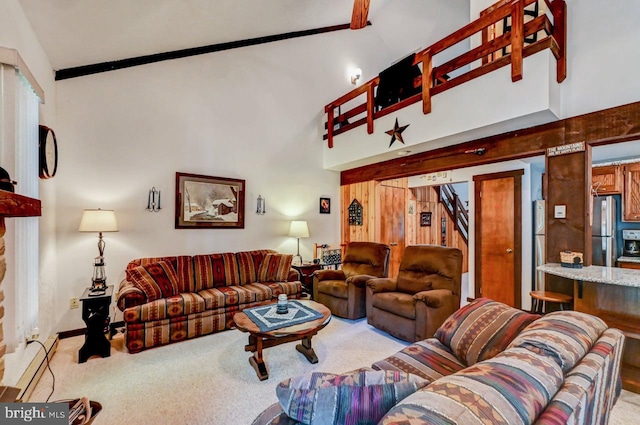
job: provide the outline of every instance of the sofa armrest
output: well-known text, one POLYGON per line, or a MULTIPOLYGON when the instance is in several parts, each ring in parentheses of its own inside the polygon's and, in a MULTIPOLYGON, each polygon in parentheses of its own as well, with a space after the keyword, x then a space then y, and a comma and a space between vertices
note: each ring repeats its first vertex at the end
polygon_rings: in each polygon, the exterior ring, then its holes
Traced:
POLYGON ((365 288, 366 286, 367 281, 371 280, 376 278, 376 276, 368 275, 355 275, 347 278, 346 281, 348 284, 352 284, 357 287, 360 288, 365 288))
POLYGON ((314 276, 318 281, 329 280, 345 280, 346 276, 342 270, 337 270, 328 269, 324 270, 318 270, 314 272, 314 276))
POLYGON ((287 279, 288 282, 301 281, 301 277, 300 273, 296 270, 294 269, 290 269, 289 272, 287 279))
POLYGON ((147 303, 147 298, 144 292, 130 282, 125 279, 121 281, 118 292, 117 297, 117 305, 120 310, 123 311, 127 308, 133 307, 147 303))
POLYGON ((429 307, 434 308, 438 308, 450 305, 450 299, 452 295, 452 291, 445 289, 437 289, 435 290, 422 291, 414 294, 413 299, 416 301, 420 301, 425 303, 429 307))
POLYGON ((397 285, 397 280, 389 278, 376 278, 372 279, 369 279, 366 284, 368 288, 370 288, 372 294, 383 292, 392 292, 396 291, 397 285))

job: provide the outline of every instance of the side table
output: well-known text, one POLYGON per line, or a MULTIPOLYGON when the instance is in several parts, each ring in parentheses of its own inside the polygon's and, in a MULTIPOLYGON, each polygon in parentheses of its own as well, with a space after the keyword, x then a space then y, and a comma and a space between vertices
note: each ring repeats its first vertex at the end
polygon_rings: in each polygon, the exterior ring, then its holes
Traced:
POLYGON ((324 267, 320 264, 308 263, 303 263, 300 265, 292 265, 291 267, 300 273, 301 277, 301 281, 304 291, 310 295, 310 299, 313 299, 313 273, 318 270, 320 270, 324 267))
POLYGON ((82 318, 87 326, 84 345, 79 349, 79 363, 86 362, 88 358, 94 355, 98 355, 102 357, 110 357, 111 345, 105 334, 108 330, 110 321, 109 310, 112 299, 113 289, 113 285, 107 287, 104 295, 100 295, 94 296, 90 295, 90 288, 86 288, 80 300, 82 303, 82 318))

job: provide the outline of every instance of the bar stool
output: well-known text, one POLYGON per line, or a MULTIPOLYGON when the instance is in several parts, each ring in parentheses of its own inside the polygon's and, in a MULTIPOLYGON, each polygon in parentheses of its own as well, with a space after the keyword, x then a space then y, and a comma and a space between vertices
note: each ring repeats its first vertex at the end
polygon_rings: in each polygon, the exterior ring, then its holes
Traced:
POLYGON ((547 291, 531 291, 530 295, 532 299, 532 312, 540 314, 544 314, 543 312, 544 302, 554 302, 560 304, 560 309, 564 311, 565 304, 570 306, 573 301, 573 297, 570 295, 559 293, 547 291))

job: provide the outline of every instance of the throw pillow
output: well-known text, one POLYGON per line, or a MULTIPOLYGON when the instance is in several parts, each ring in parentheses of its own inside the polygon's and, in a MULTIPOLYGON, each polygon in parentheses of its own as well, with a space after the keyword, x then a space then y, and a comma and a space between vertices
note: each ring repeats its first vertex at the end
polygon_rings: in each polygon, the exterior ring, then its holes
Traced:
POLYGON ((504 304, 487 298, 479 298, 459 309, 444 322, 436 332, 435 337, 446 346, 450 348, 454 355, 468 366, 493 357, 506 349, 510 342, 528 325, 541 316, 527 313, 504 304))
POLYGON ((571 370, 589 351, 599 337, 607 328, 606 323, 600 318, 584 313, 573 311, 557 311, 546 315, 529 326, 512 341, 509 347, 521 347, 554 359, 565 373, 571 370))
POLYGON ((426 385, 428 381, 415 375, 397 371, 371 371, 363 370, 340 375, 318 372, 314 372, 285 380, 277 386, 276 393, 284 412, 291 418, 306 425, 345 424, 372 425, 377 423, 386 413, 401 400, 426 385))
POLYGON ((271 254, 266 254, 258 270, 257 278, 259 282, 287 282, 293 256, 289 254, 277 254, 269 253, 271 254))
POLYGON ((146 294, 147 301, 151 301, 172 296, 178 294, 178 281, 177 274, 174 268, 170 263, 163 261, 137 266, 129 271, 129 277, 131 282, 146 294))

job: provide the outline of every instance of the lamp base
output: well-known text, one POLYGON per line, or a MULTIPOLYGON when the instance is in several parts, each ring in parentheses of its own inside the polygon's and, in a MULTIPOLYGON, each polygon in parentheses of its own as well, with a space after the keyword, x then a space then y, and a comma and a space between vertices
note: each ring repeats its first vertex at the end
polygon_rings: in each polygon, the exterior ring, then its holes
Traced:
POLYGON ((292 265, 301 266, 303 263, 302 256, 298 254, 299 255, 294 255, 292 259, 292 265))

